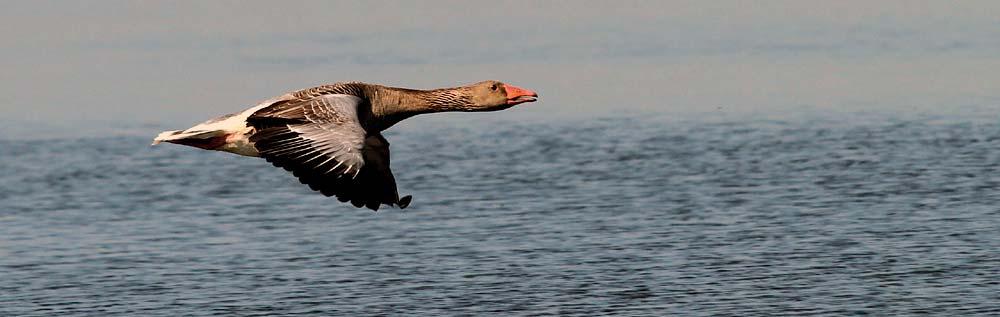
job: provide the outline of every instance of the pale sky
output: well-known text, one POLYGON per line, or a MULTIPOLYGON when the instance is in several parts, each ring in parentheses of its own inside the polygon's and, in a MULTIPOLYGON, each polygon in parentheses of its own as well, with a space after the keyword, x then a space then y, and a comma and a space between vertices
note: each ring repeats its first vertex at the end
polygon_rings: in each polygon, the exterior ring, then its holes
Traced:
POLYGON ((6 136, 30 134, 43 130, 114 131, 120 127, 181 128, 218 115, 237 111, 285 91, 338 81, 356 80, 414 88, 435 88, 494 78, 538 91, 542 101, 491 115, 499 118, 589 116, 628 113, 695 113, 711 111, 770 113, 801 109, 816 111, 959 111, 968 106, 1000 108, 1000 1, 365 1, 339 2, 245 1, 7 1, 0 12, 0 77, 0 132, 6 136))

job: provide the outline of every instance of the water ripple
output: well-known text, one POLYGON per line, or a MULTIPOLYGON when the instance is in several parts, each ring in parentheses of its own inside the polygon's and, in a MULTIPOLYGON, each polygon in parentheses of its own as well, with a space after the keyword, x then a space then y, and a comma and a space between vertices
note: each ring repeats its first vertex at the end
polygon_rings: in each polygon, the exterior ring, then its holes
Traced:
POLYGON ((290 176, 260 160, 170 146, 147 148, 145 139, 125 137, 62 140, 0 141, 0 215, 3 243, 0 247, 0 315, 29 316, 66 315, 440 315, 735 315, 878 314, 998 315, 1000 246, 996 189, 1000 183, 1000 126, 945 120, 863 120, 853 123, 762 121, 693 122, 621 118, 551 123, 457 123, 451 126, 412 128, 390 134, 400 191, 416 197, 410 210, 373 213, 349 207, 308 191, 290 176))

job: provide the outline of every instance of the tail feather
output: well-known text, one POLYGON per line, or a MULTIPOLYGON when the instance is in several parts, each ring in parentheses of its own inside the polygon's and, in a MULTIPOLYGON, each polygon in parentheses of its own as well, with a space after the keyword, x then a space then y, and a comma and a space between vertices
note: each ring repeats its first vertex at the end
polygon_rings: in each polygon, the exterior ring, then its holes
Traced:
POLYGON ((241 113, 227 115, 212 119, 184 130, 163 131, 153 139, 152 146, 164 142, 196 147, 201 149, 223 151, 248 156, 258 156, 258 152, 247 138, 254 130, 246 124, 246 117, 257 108, 253 108, 241 113))
POLYGON ((165 131, 160 133, 154 138, 152 144, 150 145, 156 145, 162 142, 167 140, 174 135, 175 135, 182 132, 181 130, 172 130, 170 131, 165 131))
POLYGON ((173 130, 162 132, 155 137, 151 145, 155 145, 162 142, 175 143, 183 143, 181 142, 177 142, 187 139, 207 139, 216 137, 225 132, 221 131, 201 131, 197 130, 193 131, 183 130, 173 130))

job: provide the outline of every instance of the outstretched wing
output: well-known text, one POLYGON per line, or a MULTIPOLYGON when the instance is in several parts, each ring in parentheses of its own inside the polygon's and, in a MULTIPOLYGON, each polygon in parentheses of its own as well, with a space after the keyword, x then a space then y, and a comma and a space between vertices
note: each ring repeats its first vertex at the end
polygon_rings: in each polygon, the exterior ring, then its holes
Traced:
POLYGON ((258 130, 250 139, 262 157, 274 165, 290 171, 303 183, 327 196, 336 196, 341 201, 349 201, 357 207, 365 206, 376 211, 381 204, 407 206, 410 198, 399 199, 394 179, 389 168, 388 142, 379 134, 368 135, 359 122, 357 112, 362 100, 355 96, 343 94, 328 94, 302 100, 293 100, 277 103, 254 113, 246 121, 258 130))

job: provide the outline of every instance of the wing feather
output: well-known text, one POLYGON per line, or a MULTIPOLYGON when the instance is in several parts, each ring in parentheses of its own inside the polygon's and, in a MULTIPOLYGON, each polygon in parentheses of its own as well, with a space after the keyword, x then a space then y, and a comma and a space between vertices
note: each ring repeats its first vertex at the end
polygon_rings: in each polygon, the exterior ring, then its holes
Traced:
POLYGON ((410 197, 399 198, 394 178, 389 167, 389 155, 388 142, 378 133, 368 134, 359 122, 357 112, 362 100, 356 96, 343 94, 331 94, 311 96, 307 94, 307 98, 276 103, 250 116, 248 122, 258 130, 250 139, 263 158, 275 165, 291 172, 303 183, 327 196, 336 196, 339 201, 348 202, 357 207, 364 207, 377 210, 381 204, 397 205, 404 209, 409 203, 410 197))

